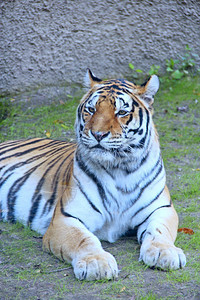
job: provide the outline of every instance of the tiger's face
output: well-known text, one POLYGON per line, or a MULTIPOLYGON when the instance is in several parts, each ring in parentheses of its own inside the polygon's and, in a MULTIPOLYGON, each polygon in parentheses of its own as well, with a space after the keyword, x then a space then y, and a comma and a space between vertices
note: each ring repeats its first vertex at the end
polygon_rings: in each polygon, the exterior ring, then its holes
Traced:
POLYGON ((126 157, 131 154, 133 154, 147 146, 148 140, 150 139, 151 117, 151 106, 153 102, 153 97, 159 85, 157 76, 152 76, 144 86, 137 86, 126 80, 109 80, 103 81, 97 78, 88 70, 88 75, 90 82, 91 88, 87 94, 82 99, 77 111, 76 130, 78 145, 81 145, 86 153, 102 159, 110 159, 122 157, 126 157))

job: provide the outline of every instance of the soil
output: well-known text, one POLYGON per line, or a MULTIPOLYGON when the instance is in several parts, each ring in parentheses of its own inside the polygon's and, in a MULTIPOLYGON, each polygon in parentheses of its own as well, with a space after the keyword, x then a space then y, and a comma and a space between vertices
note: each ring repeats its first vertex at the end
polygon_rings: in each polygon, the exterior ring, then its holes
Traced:
MULTIPOLYGON (((72 267, 61 262, 57 259, 49 254, 42 251, 42 238, 34 236, 26 238, 33 243, 32 249, 25 248, 21 248, 21 244, 20 231, 25 229, 16 230, 14 235, 9 233, 11 224, 5 223, 0 223, 1 235, 1 244, 14 249, 20 249, 17 253, 7 255, 4 251, 4 246, 0 253, 0 268, 1 272, 0 279, 0 292, 2 300, 13 299, 71 299, 76 300, 111 299, 167 299, 191 299, 196 300, 200 299, 199 286, 191 281, 182 283, 169 280, 166 280, 166 272, 146 268, 141 264, 138 269, 139 246, 134 238, 130 237, 123 238, 113 244, 103 242, 103 247, 114 255, 118 262, 121 271, 119 277, 116 281, 94 282, 81 282, 75 279, 73 272, 72 267), (135 268, 131 269, 127 264, 129 256, 132 263, 135 259, 135 268), (152 293, 152 298, 144 298, 148 293, 152 293), (22 251, 24 262, 19 259, 22 251), (13 261, 13 256, 15 256, 17 261, 13 261), (44 266, 43 262, 45 262, 46 268, 44 266)), ((187 272, 192 272, 189 266, 187 272)), ((181 270, 175 272, 182 272, 181 270)))

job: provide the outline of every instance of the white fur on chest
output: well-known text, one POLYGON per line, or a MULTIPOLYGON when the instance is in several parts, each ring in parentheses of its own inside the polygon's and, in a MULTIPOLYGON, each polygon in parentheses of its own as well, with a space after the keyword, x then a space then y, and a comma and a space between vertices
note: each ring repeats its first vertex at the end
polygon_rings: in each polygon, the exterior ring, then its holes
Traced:
MULTIPOLYGON (((157 177, 156 176, 158 171, 161 167, 162 161, 159 161, 160 154, 158 150, 152 156, 152 160, 144 163, 142 168, 135 166, 135 171, 128 173, 121 169, 106 170, 99 166, 98 168, 94 169, 90 168, 89 173, 82 171, 75 160, 74 167, 74 190, 73 199, 67 204, 65 208, 68 213, 82 220, 83 222, 90 231, 94 233, 101 239, 113 242, 121 235, 125 233, 128 229, 133 228, 139 224, 150 212, 158 206, 157 200, 151 203, 159 192, 165 185, 165 172, 163 168, 157 177), (154 167, 156 161, 160 162, 154 167), (144 207, 144 209, 140 211, 140 207, 144 207), (155 176, 156 180, 151 181, 155 176), (94 209, 93 205, 95 206, 96 210, 94 209)), ((162 205, 167 202, 164 198, 162 205)))

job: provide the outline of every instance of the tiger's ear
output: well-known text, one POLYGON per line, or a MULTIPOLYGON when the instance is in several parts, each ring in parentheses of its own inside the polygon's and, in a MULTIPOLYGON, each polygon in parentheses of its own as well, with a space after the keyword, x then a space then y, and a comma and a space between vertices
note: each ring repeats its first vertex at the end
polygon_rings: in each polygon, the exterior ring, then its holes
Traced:
POLYGON ((102 80, 98 78, 92 73, 90 69, 87 69, 86 75, 85 76, 84 83, 86 87, 91 88, 96 84, 102 81, 102 80))
POLYGON ((148 80, 148 81, 143 84, 140 89, 139 93, 143 101, 144 100, 150 107, 153 104, 154 100, 154 96, 158 90, 159 88, 159 80, 157 76, 156 75, 152 75, 148 80))

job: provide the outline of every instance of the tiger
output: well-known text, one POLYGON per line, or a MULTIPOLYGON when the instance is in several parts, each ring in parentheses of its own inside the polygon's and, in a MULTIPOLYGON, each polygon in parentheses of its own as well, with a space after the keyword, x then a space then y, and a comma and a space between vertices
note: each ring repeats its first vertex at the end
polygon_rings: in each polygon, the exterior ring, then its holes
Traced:
POLYGON ((182 268, 186 265, 186 257, 182 250, 174 245, 177 233, 178 223, 178 217, 171 200, 166 183, 166 176, 159 143, 159 137, 152 119, 154 97, 159 88, 159 80, 157 75, 152 75, 143 85, 137 85, 125 79, 109 79, 103 80, 97 77, 88 68, 86 78, 88 90, 81 100, 77 108, 75 125, 76 139, 75 143, 44 138, 35 138, 24 140, 8 141, 1 144, 0 149, 0 216, 1 220, 13 222, 18 221, 43 235, 43 249, 53 254, 61 260, 71 263, 75 276, 79 280, 117 279, 119 272, 117 262, 113 255, 103 249, 101 241, 114 242, 131 230, 135 230, 140 249, 139 260, 150 267, 166 270, 182 268))

